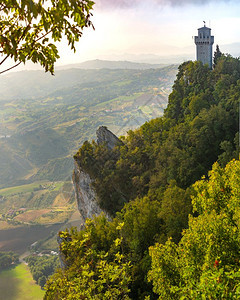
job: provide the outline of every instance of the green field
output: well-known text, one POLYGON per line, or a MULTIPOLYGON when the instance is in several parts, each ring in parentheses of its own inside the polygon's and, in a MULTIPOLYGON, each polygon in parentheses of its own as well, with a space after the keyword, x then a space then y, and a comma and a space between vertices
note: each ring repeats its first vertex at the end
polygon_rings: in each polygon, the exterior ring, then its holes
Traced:
MULTIPOLYGON (((45 181, 39 181, 41 182, 36 182, 29 184, 27 184, 19 186, 10 187, 8 188, 0 189, 0 195, 4 196, 8 196, 13 194, 20 193, 31 192, 35 190, 33 189, 39 188, 39 185, 42 185, 48 183, 49 185, 49 182, 45 181)), ((59 186, 59 183, 58 184, 59 186)))
POLYGON ((59 206, 66 206, 71 199, 70 199, 73 194, 73 188, 71 182, 56 181, 58 182, 42 181, 38 181, 33 183, 1 189, 0 190, 0 208, 1 214, 7 213, 8 210, 11 209, 17 210, 24 207, 26 211, 27 210, 46 208, 48 208, 52 206, 56 198, 60 195, 65 201, 64 205, 59 206))
POLYGON ((2 271, 0 274, 0 300, 38 300, 43 299, 44 292, 33 280, 30 272, 27 266, 22 263, 14 268, 6 271, 2 271))

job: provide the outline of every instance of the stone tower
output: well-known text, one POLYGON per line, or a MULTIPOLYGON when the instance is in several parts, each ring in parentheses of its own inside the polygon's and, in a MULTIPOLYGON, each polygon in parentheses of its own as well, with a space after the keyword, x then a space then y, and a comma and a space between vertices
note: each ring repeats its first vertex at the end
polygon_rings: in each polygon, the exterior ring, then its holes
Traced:
POLYGON ((208 64, 211 69, 212 69, 212 46, 214 42, 214 36, 211 36, 211 29, 207 27, 206 26, 204 21, 204 27, 199 28, 198 31, 198 36, 195 36, 196 51, 197 61, 202 61, 203 64, 208 64))

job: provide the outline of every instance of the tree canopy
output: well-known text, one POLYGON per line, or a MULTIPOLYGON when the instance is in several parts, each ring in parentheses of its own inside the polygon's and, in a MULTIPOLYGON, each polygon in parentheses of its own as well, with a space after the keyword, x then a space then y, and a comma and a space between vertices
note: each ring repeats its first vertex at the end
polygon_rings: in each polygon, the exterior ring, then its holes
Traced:
POLYGON ((93 180, 93 184, 97 193, 100 206, 113 215, 123 207, 125 203, 138 197, 150 196, 151 199, 159 199, 173 179, 179 188, 186 189, 203 175, 207 174, 213 163, 218 160, 222 166, 230 160, 237 157, 238 107, 240 95, 240 60, 229 56, 222 55, 213 71, 206 67, 200 62, 186 62, 179 66, 179 71, 169 98, 169 103, 162 117, 147 122, 135 131, 129 131, 127 136, 123 138, 123 146, 119 146, 111 151, 95 143, 85 142, 76 155, 75 159, 79 166, 88 173, 93 180))
POLYGON ((4 270, 5 269, 9 268, 15 264, 19 262, 19 255, 11 251, 7 252, 0 252, 0 271, 4 270))
POLYGON ((223 168, 231 159, 238 156, 238 105, 240 97, 240 60, 223 54, 218 60, 214 70, 210 70, 198 62, 186 62, 179 66, 179 71, 163 117, 147 122, 135 131, 129 131, 127 136, 122 137, 123 144, 110 150, 103 145, 86 142, 74 157, 80 168, 89 174, 97 193, 100 206, 110 213, 113 221, 107 221, 105 217, 101 216, 89 221, 81 232, 65 232, 60 235, 66 237, 61 246, 61 252, 67 265, 65 270, 57 273, 47 286, 47 299, 61 299, 67 292, 67 287, 73 287, 82 293, 89 293, 89 286, 96 294, 96 299, 118 299, 113 281, 109 281, 112 266, 116 267, 116 275, 121 268, 128 281, 120 281, 118 294, 124 292, 124 296, 133 299, 197 299, 235 299, 239 298, 239 206, 239 161, 234 160, 223 168), (110 294, 105 297, 105 284, 102 280, 104 275, 108 283, 110 294), (83 271, 87 269, 96 282, 90 278, 88 284, 83 271), (61 289, 63 294, 54 298, 54 292, 61 289), (99 264, 104 264, 107 268, 99 273, 99 264), (116 255, 121 255, 122 259, 116 263, 116 255), (85 256, 90 252, 92 260, 85 256), (209 179, 199 181, 204 176, 209 179), (213 164, 213 170, 208 173, 213 164))
POLYGON ((214 52, 213 63, 213 65, 214 69, 217 64, 218 59, 222 56, 222 52, 220 50, 218 45, 216 45, 216 51, 214 52))
POLYGON ((47 1, 43 0, 3 0, 0 4, 0 52, 1 56, 0 67, 1 65, 0 74, 5 72, 29 60, 33 62, 42 65, 45 70, 54 73, 54 64, 59 55, 56 43, 60 41, 65 37, 71 49, 75 50, 75 44, 82 35, 82 30, 86 27, 93 26, 90 18, 92 14, 91 12, 94 2, 89 0, 51 0, 47 1), (12 66, 6 68, 4 64, 9 60, 13 62, 12 66))
POLYGON ((54 273, 59 266, 59 261, 58 256, 53 255, 49 256, 44 255, 42 256, 33 256, 31 255, 26 258, 26 262, 27 262, 34 280, 43 288, 45 284, 48 277, 54 273))
POLYGON ((239 192, 240 168, 240 162, 233 160, 225 168, 221 168, 216 162, 213 166, 213 168, 209 173, 209 180, 203 179, 194 184, 194 193, 192 197, 193 209, 200 215, 197 217, 190 217, 189 222, 189 228, 184 232, 181 240, 178 245, 169 240, 165 245, 157 244, 149 249, 152 259, 152 269, 149 273, 149 279, 153 281, 154 291, 159 295, 159 299, 239 299, 240 293, 239 251, 240 251, 239 229, 240 196, 239 192))

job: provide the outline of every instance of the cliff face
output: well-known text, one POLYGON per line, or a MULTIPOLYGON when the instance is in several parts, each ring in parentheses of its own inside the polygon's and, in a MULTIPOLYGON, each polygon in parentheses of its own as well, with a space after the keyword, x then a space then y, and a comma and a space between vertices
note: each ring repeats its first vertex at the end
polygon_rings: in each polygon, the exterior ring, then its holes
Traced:
POLYGON ((102 211, 98 204, 97 199, 97 195, 93 187, 92 186, 92 180, 89 175, 80 168, 76 161, 74 163, 73 182, 75 190, 75 193, 79 211, 84 221, 88 218, 92 218, 95 215, 99 215, 102 211))
MULTIPOLYGON (((89 174, 82 170, 77 161, 75 161, 74 164, 73 180, 73 184, 75 189, 75 193, 79 211, 84 221, 88 218, 93 218, 94 215, 98 215, 103 211, 100 207, 98 203, 98 197, 94 189, 92 184, 93 180, 89 175, 89 174)), ((110 131, 104 126, 100 126, 96 133, 97 135, 97 143, 106 145, 109 149, 113 149, 117 145, 122 144, 122 142, 110 131)), ((108 218, 110 218, 108 214, 104 212, 108 218)))

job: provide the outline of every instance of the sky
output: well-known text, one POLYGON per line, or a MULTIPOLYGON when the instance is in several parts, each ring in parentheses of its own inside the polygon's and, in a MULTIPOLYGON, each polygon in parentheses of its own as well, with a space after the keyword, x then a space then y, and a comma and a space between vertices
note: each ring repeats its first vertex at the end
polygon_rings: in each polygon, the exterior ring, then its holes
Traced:
MULTIPOLYGON (((89 28, 85 28, 82 36, 76 46, 76 53, 70 50, 65 39, 57 45, 59 50, 60 58, 55 65, 56 67, 64 65, 80 63, 89 60, 99 59, 112 60, 124 60, 149 63, 174 63, 179 64, 187 60, 196 60, 196 48, 193 37, 198 34, 197 29, 203 26, 203 21, 205 21, 207 26, 211 28, 215 39, 213 47, 213 52, 216 48, 217 43, 223 53, 229 53, 235 57, 240 55, 240 0, 183 0, 95 0, 92 19, 95 29, 89 28)), ((28 62, 24 65, 21 65, 11 71, 19 71, 29 69, 43 69, 39 65, 28 62)), ((9 61, 6 67, 11 67, 13 62, 9 61)))
POLYGON ((214 50, 217 44, 229 53, 227 44, 240 43, 240 1, 234 0, 197 0, 195 1, 187 0, 101 0, 97 0, 94 8, 92 21, 95 27, 95 30, 88 28, 84 30, 83 35, 77 46, 77 51, 74 55, 62 42, 60 54, 61 58, 56 65, 82 62, 87 60, 96 59, 123 60, 142 60, 152 59, 153 55, 157 55, 157 59, 161 57, 179 55, 184 55, 194 59, 195 55, 195 47, 193 36, 197 34, 197 29, 203 26, 203 21, 206 21, 206 25, 212 29, 212 33, 215 37, 214 50))

